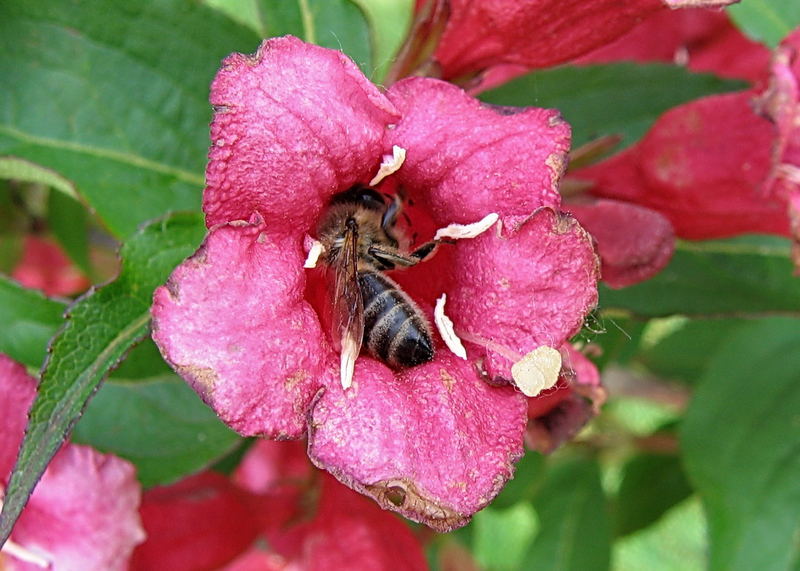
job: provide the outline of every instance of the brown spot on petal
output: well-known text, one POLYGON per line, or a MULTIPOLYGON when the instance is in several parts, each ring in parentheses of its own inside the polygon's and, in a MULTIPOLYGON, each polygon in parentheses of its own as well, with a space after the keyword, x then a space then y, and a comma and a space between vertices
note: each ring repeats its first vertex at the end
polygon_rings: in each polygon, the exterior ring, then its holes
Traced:
POLYGON ((383 508, 398 511, 410 519, 423 523, 436 530, 443 533, 464 525, 469 521, 469 517, 436 503, 422 495, 418 489, 408 479, 397 479, 395 480, 385 480, 372 485, 365 486, 366 493, 373 497, 383 508))
POLYGON ((211 368, 192 365, 176 365, 175 370, 180 376, 192 383, 196 390, 205 396, 211 396, 218 380, 216 372, 211 368))
POLYGON ((284 384, 285 388, 290 391, 294 389, 297 385, 307 380, 310 376, 308 372, 304 370, 297 370, 285 379, 284 384))
POLYGON ((444 385, 450 393, 452 391, 454 386, 457 380, 444 369, 440 369, 440 376, 444 385))

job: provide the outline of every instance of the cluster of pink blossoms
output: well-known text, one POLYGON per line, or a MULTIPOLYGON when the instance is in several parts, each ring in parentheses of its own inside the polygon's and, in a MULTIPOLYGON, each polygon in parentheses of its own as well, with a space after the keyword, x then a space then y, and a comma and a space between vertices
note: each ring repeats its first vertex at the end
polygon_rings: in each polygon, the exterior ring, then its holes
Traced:
MULTIPOLYGON (((483 104, 449 82, 423 77, 401 79, 383 91, 372 85, 344 55, 287 37, 266 41, 254 56, 231 55, 212 84, 211 100, 215 110, 204 204, 209 234, 198 252, 177 268, 166 285, 156 292, 153 310, 154 338, 165 357, 225 422, 240 433, 279 439, 307 438, 310 460, 350 487, 374 498, 381 506, 442 531, 461 526, 499 492, 527 442, 549 451, 582 427, 603 399, 596 368, 568 343, 597 301, 598 249, 607 281, 618 286, 645 279, 663 267, 671 255, 675 233, 689 235, 669 209, 701 206, 692 213, 705 224, 713 213, 703 209, 709 186, 704 179, 687 186, 686 175, 700 172, 684 162, 665 173, 665 156, 641 151, 655 136, 610 161, 574 174, 594 182, 594 199, 563 205, 558 190, 567 160, 569 129, 554 110, 497 108, 483 104), (470 223, 496 212, 501 222, 485 234, 442 249, 434 259, 394 277, 429 315, 437 298, 446 293, 448 314, 467 351, 466 361, 454 356, 437 336, 434 361, 399 372, 363 354, 357 361, 352 388, 339 385, 339 358, 324 324, 324 283, 320 272, 303 268, 309 242, 332 196, 373 178, 383 158, 398 146, 406 151, 405 162, 378 187, 391 192, 400 187, 410 199, 412 228, 423 240, 450 223, 470 223), (563 365, 554 387, 530 399, 520 392, 513 368, 542 346, 560 351, 563 365), (685 192, 660 204, 641 179, 602 177, 630 154, 643 161, 657 157, 656 174, 685 192), (565 210, 572 211, 592 232, 594 239, 565 210)), ((416 32, 433 30, 440 43, 425 63, 406 51, 407 60, 444 77, 468 81, 473 90, 532 67, 562 62, 617 39, 645 17, 671 22, 660 2, 636 2, 622 13, 610 3, 597 2, 580 9, 588 23, 615 14, 596 34, 570 36, 542 51, 518 47, 515 29, 531 31, 549 2, 452 3, 446 25, 436 25, 436 10, 421 13, 416 32)), ((749 184, 745 205, 770 203, 770 222, 756 228, 737 225, 731 233, 752 230, 788 231, 785 203, 791 204, 795 135, 788 120, 797 101, 790 39, 776 56, 772 85, 752 117, 773 116, 772 135, 729 179, 749 184), (765 169, 757 182, 751 177, 753 161, 765 169)), ((727 45, 748 45, 739 35, 700 50, 708 63, 727 45)), ((685 27, 675 25, 668 35, 693 58, 685 27)), ((575 12, 560 7, 549 24, 575 22, 575 12)), ((670 132, 677 139, 697 134, 679 129, 670 132)), ((640 59, 660 59, 662 54, 643 54, 640 59)), ((753 93, 721 97, 752 98, 753 93)))

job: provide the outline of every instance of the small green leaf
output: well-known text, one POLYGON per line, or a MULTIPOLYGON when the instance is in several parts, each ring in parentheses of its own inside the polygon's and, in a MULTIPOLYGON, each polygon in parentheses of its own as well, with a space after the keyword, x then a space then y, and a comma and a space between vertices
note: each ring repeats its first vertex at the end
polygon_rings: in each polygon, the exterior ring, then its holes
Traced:
POLYGON ((681 444, 688 474, 701 496, 708 515, 711 542, 710 570, 786 570, 794 568, 800 559, 800 510, 800 373, 800 319, 770 318, 744 326, 716 351, 689 407, 682 427, 681 444))
POLYGON ((650 317, 671 315, 677 313, 692 316, 715 317, 739 317, 773 313, 800 314, 800 279, 794 276, 788 240, 775 237, 743 237, 739 239, 695 242, 679 241, 674 257, 668 266, 654 278, 628 288, 616 290, 601 286, 600 307, 628 310, 636 315, 650 317))
POLYGON ((75 428, 73 440, 116 455, 131 461, 136 466, 138 480, 146 487, 171 483, 183 476, 198 471, 224 456, 240 443, 240 437, 224 425, 184 382, 173 374, 158 380, 132 383, 106 382, 92 400, 75 428))
POLYGON ((665 64, 651 64, 645 65, 621 63, 617 64, 566 67, 538 71, 513 80, 480 96, 485 101, 498 105, 549 107, 557 108, 572 127, 573 146, 578 146, 604 135, 618 134, 623 136, 622 147, 627 146, 639 139, 662 113, 673 107, 706 95, 743 89, 747 85, 738 81, 724 80, 712 75, 692 73, 683 68, 665 64))
POLYGON ((538 570, 579 571, 606 570, 609 565, 611 532, 605 497, 601 485, 599 468, 595 460, 575 459, 558 464, 548 472, 546 482, 538 491, 534 500, 534 506, 539 518, 539 530, 525 559, 525 568, 538 570))
POLYGON ((22 446, 8 485, 0 521, 0 543, 5 541, 39 478, 110 369, 119 362, 130 348, 149 333, 150 307, 154 289, 165 281, 172 269, 195 249, 205 232, 201 216, 197 214, 176 214, 145 227, 121 248, 122 267, 119 277, 113 282, 87 294, 70 307, 68 321, 51 343, 50 354, 42 374, 37 396, 32 406, 22 446))
POLYGON ((414 9, 414 2, 410 0, 353 0, 363 11, 367 19, 371 33, 373 49, 375 70, 370 76, 376 83, 383 79, 409 30, 414 9))
POLYGON ((657 520, 668 510, 692 494, 692 490, 684 474, 677 455, 643 453, 632 457, 623 468, 622 479, 616 502, 616 530, 618 535, 627 535, 648 526, 657 520))
POLYGON ((38 291, 25 288, 0 274, 0 348, 0 352, 8 355, 14 359, 32 368, 40 368, 45 357, 48 341, 63 323, 63 315, 67 307, 65 302, 49 299, 38 291))
POLYGON ((727 7, 726 11, 735 23, 742 31, 753 39, 774 48, 796 27, 800 24, 800 4, 795 0, 750 0, 727 7))
POLYGON ((704 564, 707 551, 707 527, 700 502, 695 498, 684 502, 672 509, 653 526, 615 542, 614 549, 614 571, 702 571, 706 568, 704 564))
POLYGON ((81 2, 6 0, 0 4, 0 78, 0 154, 12 155, 49 167, 74 183, 88 203, 118 239, 131 235, 139 224, 170 211, 199 209, 208 144, 208 125, 212 111, 208 102, 209 84, 224 57, 233 51, 253 52, 260 41, 255 34, 202 4, 182 0, 107 2, 81 2))
POLYGON ((473 552, 478 563, 488 571, 512 571, 521 568, 525 554, 537 531, 538 523, 535 511, 529 503, 519 503, 511 507, 503 509, 488 507, 474 515, 473 525, 473 552))

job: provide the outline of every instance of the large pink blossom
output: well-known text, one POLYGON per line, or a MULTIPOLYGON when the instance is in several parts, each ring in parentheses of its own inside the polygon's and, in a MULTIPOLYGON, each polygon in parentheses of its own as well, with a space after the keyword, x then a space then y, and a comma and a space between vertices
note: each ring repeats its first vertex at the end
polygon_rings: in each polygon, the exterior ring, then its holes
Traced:
MULTIPOLYGON (((57 571, 99 571, 127 569, 128 559, 135 545, 144 539, 137 510, 141 493, 131 464, 114 456, 101 454, 86 446, 66 444, 55 456, 36 487, 0 555, 0 569, 12 571, 33 571, 45 567, 57 571)), ((4 355, 0 355, 0 492, 6 485, 21 442, 27 418, 26 413, 35 395, 36 381, 26 373, 24 367, 4 355)))
POLYGON ((597 263, 590 238, 572 218, 560 212, 558 187, 569 143, 569 128, 553 110, 494 108, 480 103, 455 86, 434 79, 412 78, 395 83, 386 93, 371 85, 346 56, 287 37, 266 41, 254 56, 230 55, 212 85, 211 101, 215 108, 204 207, 209 234, 198 252, 178 267, 153 300, 154 337, 164 356, 226 423, 241 433, 281 439, 308 437, 308 452, 313 462, 382 505, 442 530, 459 526, 494 497, 512 473, 514 461, 521 455, 527 408, 525 397, 512 385, 512 365, 543 345, 560 351, 596 302, 597 263), (408 198, 410 223, 422 242, 450 223, 471 223, 496 212, 500 223, 476 238, 442 246, 436 257, 394 277, 428 315, 440 294, 447 293, 447 312, 466 347, 467 361, 452 355, 436 335, 434 361, 398 372, 363 354, 357 361, 352 386, 344 391, 339 380, 339 357, 326 330, 323 271, 303 269, 307 245, 332 196, 371 179, 395 145, 407 151, 406 161, 379 188, 388 192, 400 187, 408 198))

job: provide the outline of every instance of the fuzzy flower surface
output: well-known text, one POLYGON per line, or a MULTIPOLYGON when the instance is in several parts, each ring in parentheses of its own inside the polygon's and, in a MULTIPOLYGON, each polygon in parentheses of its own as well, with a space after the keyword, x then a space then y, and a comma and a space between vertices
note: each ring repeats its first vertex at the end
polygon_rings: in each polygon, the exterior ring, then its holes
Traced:
MULTIPOLYGON (((522 453, 528 402, 515 385, 536 375, 530 355, 560 352, 596 303, 598 270, 591 239, 573 218, 560 212, 558 188, 569 144, 569 128, 553 110, 500 108, 484 105, 455 86, 434 79, 412 78, 395 83, 386 93, 378 89, 342 54, 286 37, 266 41, 254 56, 235 54, 226 59, 211 88, 214 110, 204 206, 209 233, 199 250, 176 269, 166 285, 155 291, 153 310, 154 339, 169 362, 229 426, 243 434, 280 439, 307 438, 310 459, 350 487, 374 498, 381 505, 443 531, 463 525, 499 492, 522 453), (478 237, 443 245, 433 259, 392 276, 430 319, 436 300, 447 294, 447 314, 466 349, 467 360, 453 354, 434 333, 435 358, 422 365, 397 371, 363 353, 357 360, 351 388, 341 388, 338 356, 324 318, 327 300, 324 270, 303 268, 317 225, 333 197, 359 183, 368 183, 395 146, 406 150, 405 162, 376 188, 384 192, 403 191, 412 231, 423 242, 451 223, 469 224, 495 213, 500 221, 478 237)), ((560 368, 547 365, 554 380, 560 368)))
MULTIPOLYGON (((127 569, 129 557, 135 546, 145 539, 138 513, 140 490, 132 464, 113 456, 101 454, 89 447, 67 443, 56 455, 44 473, 16 524, 9 540, 0 551, 0 569, 11 571, 31 571, 45 569, 56 571, 110 571, 127 569)), ((17 455, 27 420, 26 414, 35 396, 36 380, 27 374, 24 367, 4 355, 0 355, 0 493, 4 489, 17 455)))

